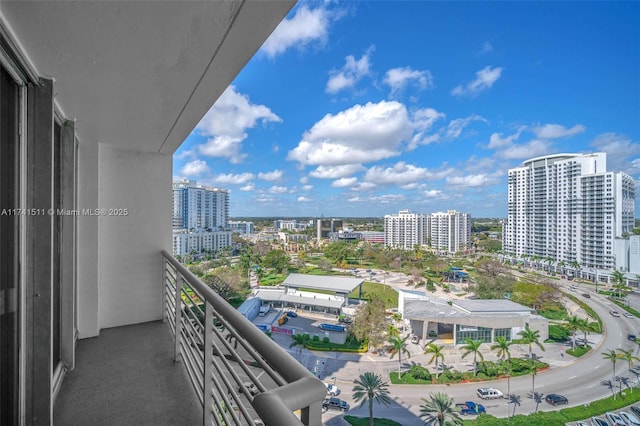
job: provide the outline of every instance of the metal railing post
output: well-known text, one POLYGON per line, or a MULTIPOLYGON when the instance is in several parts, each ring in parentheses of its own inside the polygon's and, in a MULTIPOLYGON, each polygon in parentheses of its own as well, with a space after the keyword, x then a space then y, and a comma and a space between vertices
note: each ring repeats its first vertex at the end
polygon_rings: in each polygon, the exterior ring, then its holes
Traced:
POLYGON ((212 390, 214 385, 213 380, 213 342, 214 312, 213 307, 209 302, 205 300, 204 335, 204 354, 203 358, 204 362, 203 375, 203 425, 212 426, 213 417, 213 394, 212 390))
POLYGON ((175 323, 174 330, 175 328, 174 351, 174 361, 177 362, 181 360, 181 348, 182 320, 182 303, 181 296, 183 281, 182 273, 181 275, 176 269, 175 298, 175 305, 174 317, 175 323))

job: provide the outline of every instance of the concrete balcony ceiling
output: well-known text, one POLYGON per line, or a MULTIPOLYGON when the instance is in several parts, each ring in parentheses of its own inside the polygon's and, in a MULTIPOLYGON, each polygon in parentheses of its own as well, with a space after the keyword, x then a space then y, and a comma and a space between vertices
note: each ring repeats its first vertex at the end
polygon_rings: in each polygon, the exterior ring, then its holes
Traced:
POLYGON ((76 131, 81 141, 100 143, 120 148, 146 152, 173 153, 295 3, 294 1, 67 1, 14 1, 0 3, 0 13, 39 76, 55 78, 56 103, 67 119, 77 119, 76 131))

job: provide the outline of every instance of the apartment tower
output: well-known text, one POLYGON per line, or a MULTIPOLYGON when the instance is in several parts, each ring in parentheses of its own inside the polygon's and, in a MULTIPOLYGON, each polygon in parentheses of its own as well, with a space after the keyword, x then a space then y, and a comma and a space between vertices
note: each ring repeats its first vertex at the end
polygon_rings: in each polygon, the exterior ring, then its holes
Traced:
POLYGON ((471 219, 469 213, 461 213, 454 210, 449 210, 446 212, 431 213, 430 228, 430 234, 431 246, 435 249, 455 253, 469 248, 471 241, 471 219))
POLYGON ((607 171, 605 152, 585 154, 557 154, 535 158, 525 161, 521 167, 510 169, 508 173, 508 204, 507 217, 504 227, 503 251, 516 256, 534 256, 568 264, 576 262, 583 268, 614 269, 616 264, 614 245, 615 239, 630 233, 634 226, 635 206, 635 185, 633 179, 625 173, 607 171))
POLYGON ((426 214, 414 213, 407 209, 405 209, 394 215, 385 215, 384 220, 385 245, 394 248, 413 249, 415 245, 424 245, 428 243, 430 223, 430 216, 426 214))

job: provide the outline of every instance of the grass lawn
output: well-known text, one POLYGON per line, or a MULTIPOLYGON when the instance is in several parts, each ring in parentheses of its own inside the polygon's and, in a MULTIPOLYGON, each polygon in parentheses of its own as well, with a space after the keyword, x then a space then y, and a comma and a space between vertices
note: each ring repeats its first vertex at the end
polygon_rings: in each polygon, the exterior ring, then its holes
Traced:
MULTIPOLYGON (((380 283, 365 281, 362 287, 363 299, 370 299, 374 295, 378 296, 384 301, 386 309, 398 307, 398 294, 395 290, 388 286, 380 283)), ((359 293, 359 289, 357 288, 349 294, 349 298, 358 298, 359 293)))
MULTIPOLYGON (((342 418, 351 425, 356 426, 369 426, 369 417, 357 417, 346 415, 342 418)), ((392 420, 383 418, 374 418, 374 426, 402 426, 402 424, 392 420)))
POLYGON ((573 349, 568 349, 567 348, 566 353, 573 356, 577 358, 582 356, 587 353, 592 349, 590 346, 578 345, 575 350, 573 349))

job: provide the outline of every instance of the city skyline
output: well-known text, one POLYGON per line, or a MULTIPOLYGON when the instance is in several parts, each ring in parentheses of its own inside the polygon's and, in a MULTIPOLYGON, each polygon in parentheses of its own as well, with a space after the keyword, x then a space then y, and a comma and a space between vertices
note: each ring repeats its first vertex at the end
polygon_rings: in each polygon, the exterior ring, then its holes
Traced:
MULTIPOLYGON (((607 152, 607 170, 626 172, 640 183, 639 68, 638 41, 640 34, 634 19, 640 10, 637 3, 475 3, 387 2, 300 2, 251 60, 174 155, 174 180, 185 178, 230 190, 230 217, 280 216, 285 217, 379 217, 405 209, 423 213, 454 210, 470 213, 472 217, 505 217, 507 208, 507 171, 531 158, 558 153, 607 152)), ((636 217, 640 210, 636 198, 636 217)))

